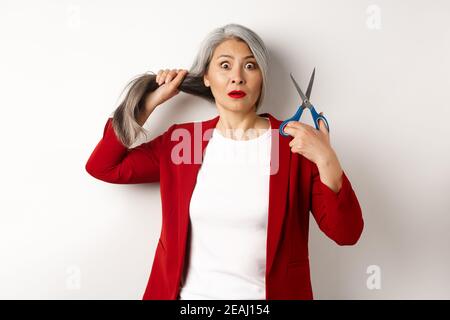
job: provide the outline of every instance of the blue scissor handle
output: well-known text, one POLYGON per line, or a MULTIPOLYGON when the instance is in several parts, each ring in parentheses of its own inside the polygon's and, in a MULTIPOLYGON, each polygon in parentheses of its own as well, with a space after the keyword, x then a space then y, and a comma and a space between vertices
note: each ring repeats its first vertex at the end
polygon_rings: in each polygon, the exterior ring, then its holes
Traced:
MULTIPOLYGON (((282 122, 279 129, 280 134, 284 136, 288 136, 290 135, 286 133, 285 134, 284 129, 288 122, 293 121, 299 121, 303 112, 303 110, 306 108, 301 105, 294 116, 282 122)), ((310 109, 315 126, 318 131, 319 129, 319 120, 323 120, 325 124, 328 131, 329 132, 330 131, 327 119, 323 116, 317 113, 313 105, 311 105, 310 109)))
POLYGON ((288 136, 290 135, 286 133, 285 134, 284 129, 288 122, 293 121, 299 121, 300 118, 303 112, 304 108, 302 105, 300 105, 295 115, 288 119, 282 122, 279 129, 280 134, 284 136, 288 136))
POLYGON ((328 122, 325 117, 317 113, 313 105, 311 105, 310 109, 315 125, 316 129, 319 130, 319 120, 323 120, 328 131, 328 132, 330 131, 329 127, 328 122))

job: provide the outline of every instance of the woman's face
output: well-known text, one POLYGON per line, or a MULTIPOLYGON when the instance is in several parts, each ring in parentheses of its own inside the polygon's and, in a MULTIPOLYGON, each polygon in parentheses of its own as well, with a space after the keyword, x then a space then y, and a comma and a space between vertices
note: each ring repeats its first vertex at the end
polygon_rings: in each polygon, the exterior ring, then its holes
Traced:
POLYGON ((260 95, 262 87, 262 73, 251 51, 245 42, 234 39, 229 39, 217 46, 215 50, 204 78, 205 85, 210 87, 218 107, 231 111, 241 111, 246 112, 253 109, 260 95), (241 98, 237 98, 229 96, 229 92, 236 90, 244 91, 247 94, 241 98))

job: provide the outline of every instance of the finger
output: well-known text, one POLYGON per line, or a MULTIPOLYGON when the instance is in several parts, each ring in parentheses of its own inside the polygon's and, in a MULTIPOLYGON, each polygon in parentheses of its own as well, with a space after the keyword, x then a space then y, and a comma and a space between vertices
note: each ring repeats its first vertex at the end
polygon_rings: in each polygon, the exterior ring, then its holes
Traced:
POLYGON ((172 70, 168 73, 166 77, 165 82, 166 83, 170 82, 176 75, 177 73, 176 69, 174 69, 172 70))
POLYGON ((286 127, 288 127, 300 130, 308 130, 312 129, 312 126, 308 125, 309 124, 302 123, 299 121, 291 121, 287 123, 286 127))
POLYGON ((181 70, 176 76, 171 83, 176 87, 178 87, 181 83, 186 74, 188 73, 187 70, 181 70))
POLYGON ((322 131, 325 131, 323 130, 327 131, 326 129, 325 122, 321 119, 318 120, 319 125, 319 129, 322 131))
POLYGON ((159 85, 159 80, 164 70, 159 70, 157 74, 155 82, 156 81, 159 85))
POLYGON ((298 121, 289 121, 286 125, 286 127, 293 128, 300 128, 302 124, 298 121))
POLYGON ((165 71, 164 69, 160 77, 159 82, 160 85, 165 83, 166 78, 168 73, 169 73, 170 70, 169 69, 165 69, 165 71))
POLYGON ((289 143, 289 145, 291 148, 296 145, 297 141, 298 142, 296 138, 293 138, 289 143))
POLYGON ((161 85, 163 84, 165 80, 165 76, 166 70, 165 71, 164 69, 160 71, 158 79, 158 84, 161 85))
MULTIPOLYGON (((323 119, 319 119, 318 121, 319 125, 319 130, 327 134, 329 133, 327 128, 326 125, 325 121, 323 119)), ((320 115, 323 115, 323 112, 320 112, 320 115)))
POLYGON ((296 128, 295 128, 291 126, 286 125, 283 130, 286 134, 293 136, 295 135, 296 128))
POLYGON ((296 146, 291 146, 291 152, 294 153, 300 154, 302 155, 303 153, 303 149, 301 147, 294 145, 296 146))
POLYGON ((287 134, 291 134, 290 131, 291 129, 292 131, 292 127, 289 126, 289 123, 285 125, 283 129, 283 131, 287 134))

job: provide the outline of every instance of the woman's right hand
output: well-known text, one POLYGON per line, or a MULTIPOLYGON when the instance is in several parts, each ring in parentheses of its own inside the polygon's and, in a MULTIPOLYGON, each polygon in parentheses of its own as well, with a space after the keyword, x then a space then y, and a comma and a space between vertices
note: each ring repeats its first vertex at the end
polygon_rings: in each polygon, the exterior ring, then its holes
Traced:
POLYGON ((183 69, 166 69, 164 70, 159 70, 156 77, 156 82, 158 83, 159 87, 148 95, 145 103, 147 110, 156 108, 156 107, 179 93, 178 87, 181 83, 188 72, 187 70, 183 69))

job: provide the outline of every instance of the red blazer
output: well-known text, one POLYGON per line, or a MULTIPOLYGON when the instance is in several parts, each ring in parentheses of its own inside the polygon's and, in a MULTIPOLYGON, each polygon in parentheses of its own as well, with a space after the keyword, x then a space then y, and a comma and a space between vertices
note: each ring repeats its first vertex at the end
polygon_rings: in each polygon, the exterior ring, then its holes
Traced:
MULTIPOLYGON (((129 184, 159 182, 162 202, 162 228, 156 250, 150 275, 143 299, 178 299, 182 274, 184 265, 189 223, 189 204, 196 183, 196 179, 211 132, 219 119, 219 115, 208 121, 174 124, 163 133, 152 140, 129 150, 117 138, 112 127, 112 118, 108 119, 104 129, 103 136, 93 151, 85 166, 88 173, 94 177, 106 182, 118 184, 129 184), (171 160, 172 149, 192 160, 179 163, 171 160), (192 151, 179 151, 179 146, 182 142, 188 144, 192 151)), ((336 193, 321 182, 317 166, 306 158, 290 150, 289 143, 292 137, 284 137, 279 134, 272 134, 271 167, 277 162, 278 169, 270 175, 265 281, 266 287, 266 299, 313 299, 310 277, 308 242, 309 212, 311 211, 321 230, 339 245, 353 245, 358 241, 363 229, 363 221, 361 209, 354 191, 344 172, 342 188, 336 193)), ((282 121, 265 112, 259 116, 269 117, 272 129, 278 129, 282 121)))

